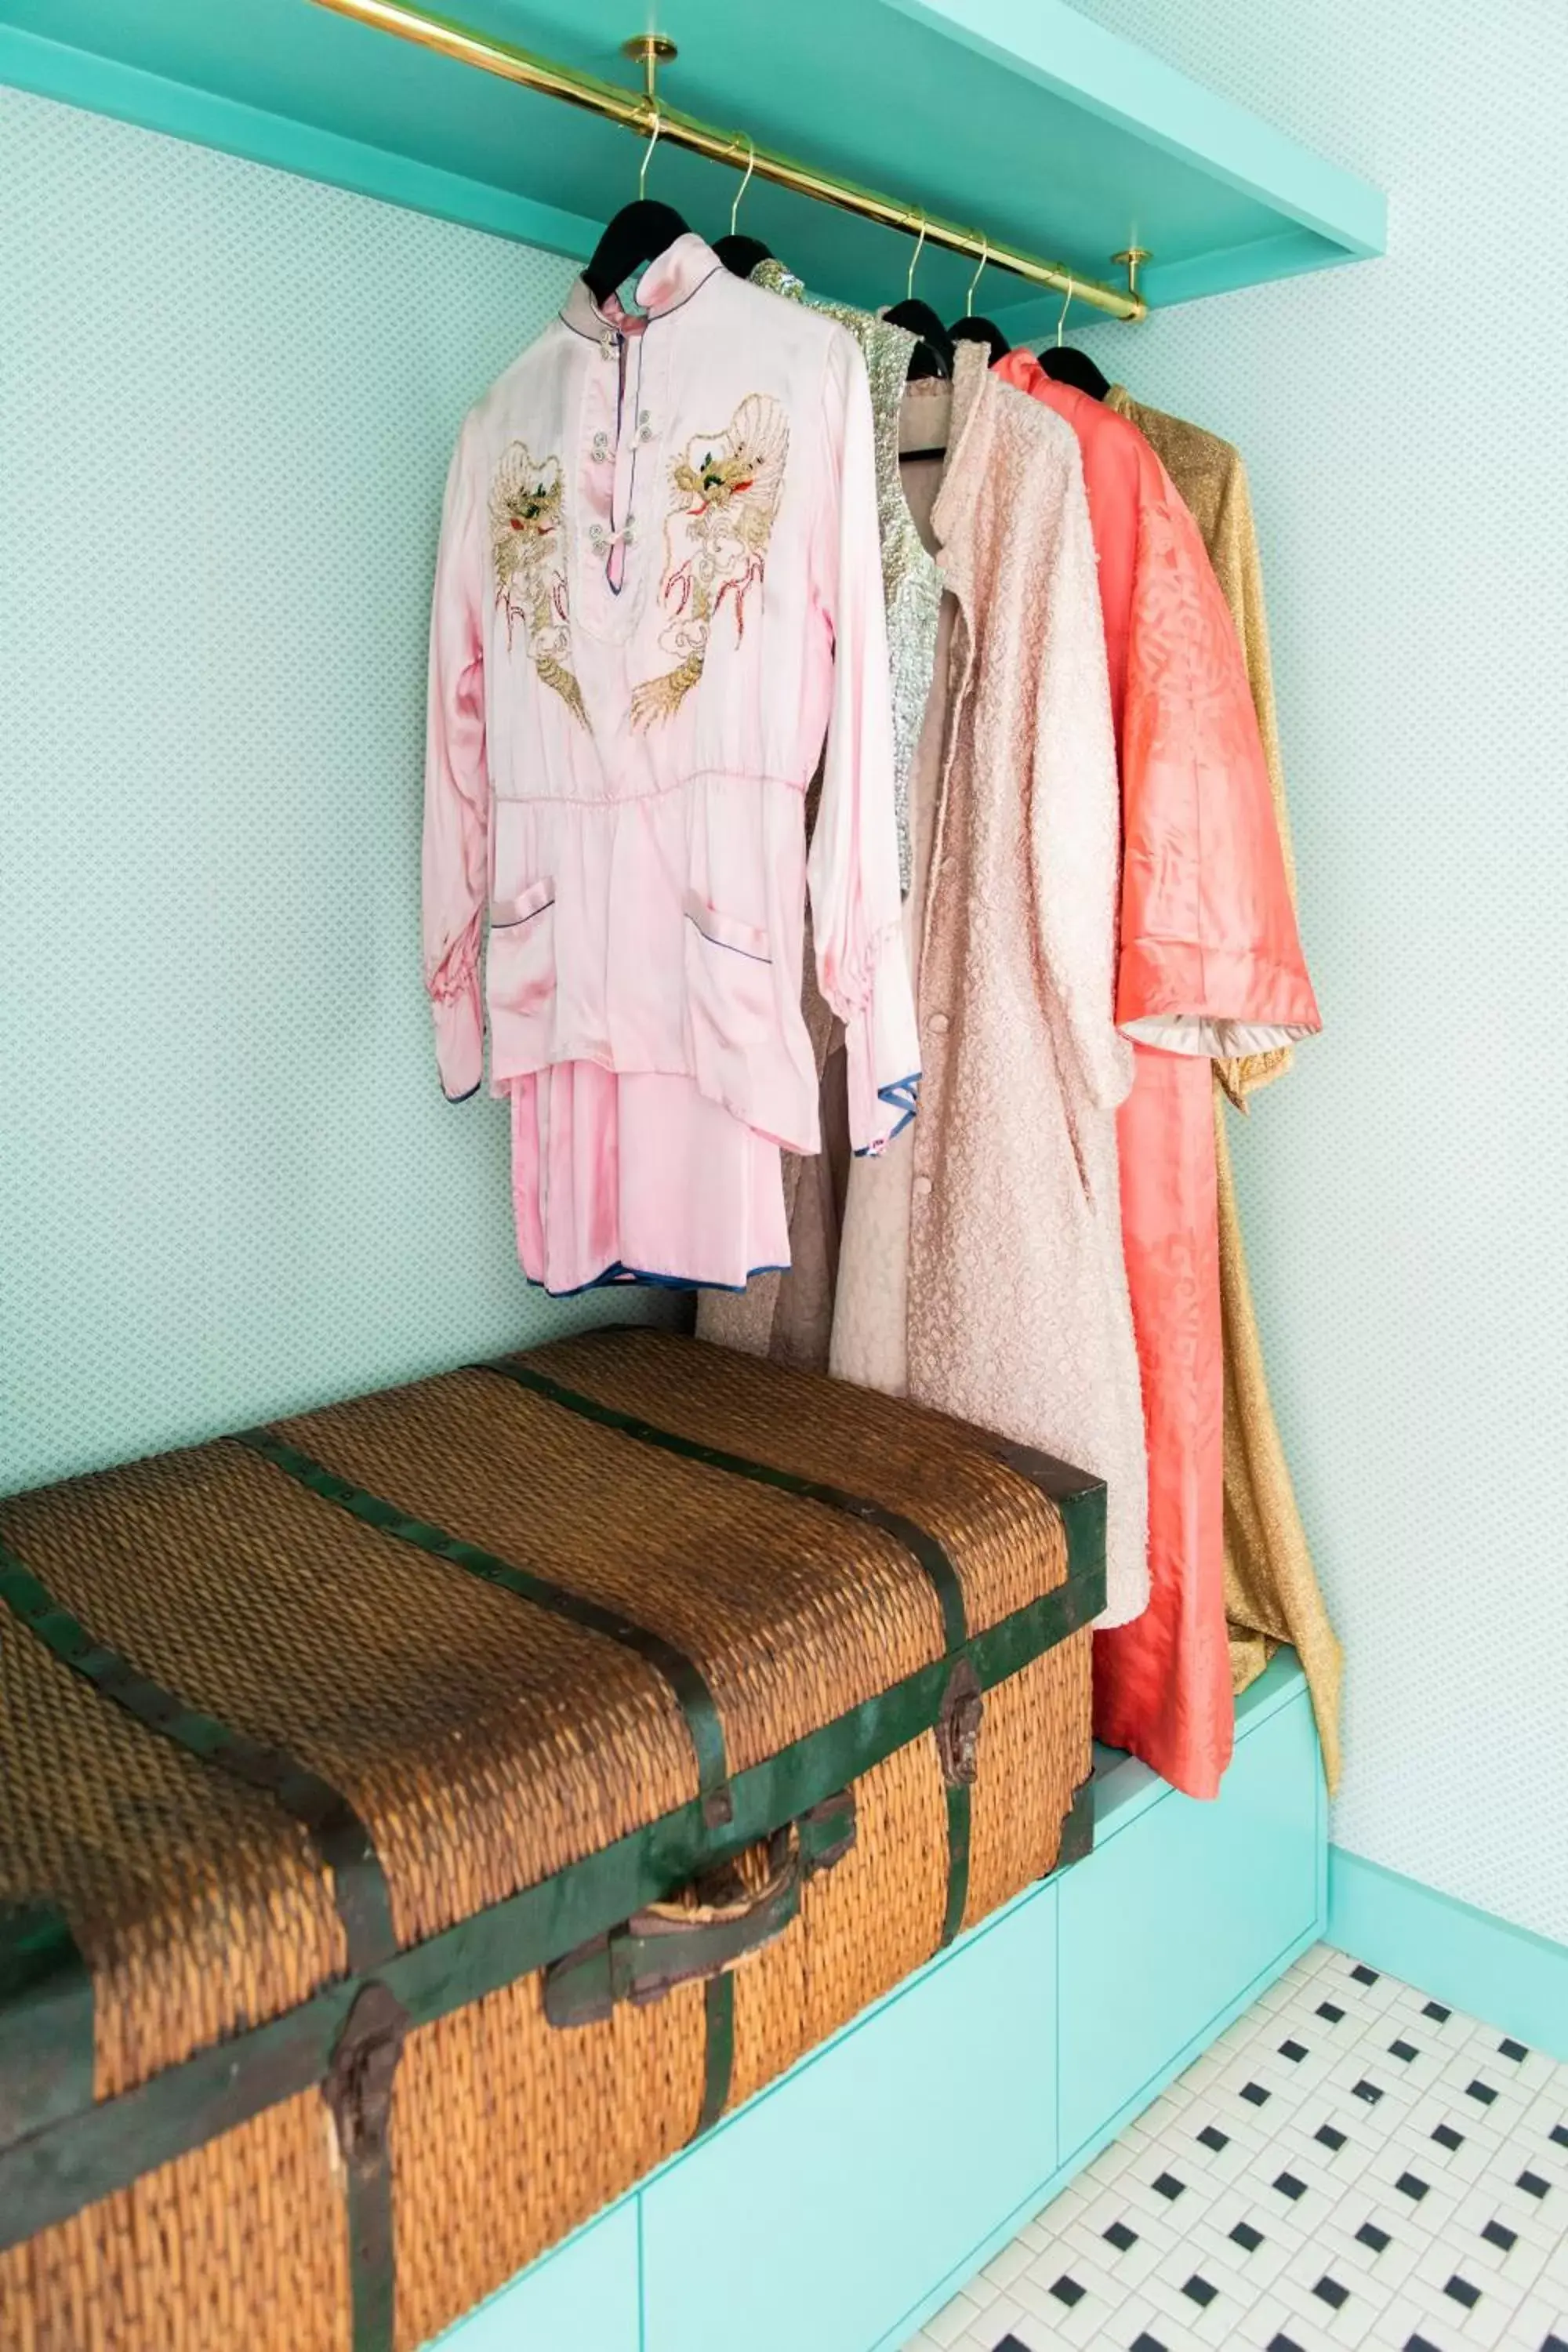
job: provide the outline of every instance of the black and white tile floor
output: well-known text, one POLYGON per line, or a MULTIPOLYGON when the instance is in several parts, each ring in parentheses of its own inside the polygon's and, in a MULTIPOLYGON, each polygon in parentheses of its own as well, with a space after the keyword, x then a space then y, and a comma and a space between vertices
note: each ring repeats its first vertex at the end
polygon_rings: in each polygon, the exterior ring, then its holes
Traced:
POLYGON ((1568 2068, 1326 1947, 1315 1948, 914 2337, 907 2352, 1058 2352, 1058 2347, 1118 2347, 1118 2352, 1352 2352, 1568 2351, 1568 2068))

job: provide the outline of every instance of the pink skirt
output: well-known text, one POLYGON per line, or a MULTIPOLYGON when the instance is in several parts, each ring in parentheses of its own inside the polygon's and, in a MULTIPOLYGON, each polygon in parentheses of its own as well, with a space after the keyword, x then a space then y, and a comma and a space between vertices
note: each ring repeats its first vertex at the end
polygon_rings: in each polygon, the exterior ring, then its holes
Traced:
POLYGON ((615 1281, 742 1289, 752 1272, 788 1265, 789 1256, 779 1148, 700 1094, 689 1076, 616 1074, 588 1062, 570 1062, 500 1085, 511 1104, 513 1192, 520 1260, 529 1278, 557 1297, 615 1281))

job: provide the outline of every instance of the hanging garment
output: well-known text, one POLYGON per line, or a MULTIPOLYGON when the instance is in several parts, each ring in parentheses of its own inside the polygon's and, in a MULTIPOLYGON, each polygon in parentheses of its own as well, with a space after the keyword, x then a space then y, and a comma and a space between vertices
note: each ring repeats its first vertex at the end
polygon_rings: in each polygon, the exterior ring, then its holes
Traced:
POLYGON ((685 235, 651 266, 637 289, 641 316, 597 304, 579 279, 558 317, 465 421, 448 478, 434 598, 425 832, 425 964, 444 1087, 457 1100, 478 1087, 488 1006, 492 1086, 512 1098, 520 1249, 527 1273, 558 1293, 616 1277, 737 1285, 786 1247, 778 1147, 814 1152, 818 1142, 817 1069, 800 1012, 804 909, 808 878, 823 996, 845 1024, 850 1130, 855 1149, 877 1152, 912 1114, 919 1054, 900 933, 890 718, 869 403, 860 352, 838 326, 729 277, 701 238, 685 235), (803 803, 826 735, 821 807, 807 861, 803 803), (482 1001, 479 971, 487 908, 491 925, 482 1001))
MULTIPOLYGON (((911 875, 910 783, 932 668, 942 584, 940 572, 912 518, 900 479, 900 406, 917 337, 870 313, 809 296, 799 278, 770 257, 752 269, 752 281, 836 320, 856 338, 866 362, 872 409, 880 558, 889 651, 894 753, 894 798, 900 834, 900 883, 907 895, 911 875)), ((847 1159, 843 1104, 844 1070, 832 1013, 823 1000, 806 955, 802 1009, 821 1082, 824 1149, 811 1160, 785 1153, 781 1176, 788 1241, 785 1267, 759 1274, 739 1296, 710 1289, 698 1301, 697 1333, 705 1339, 809 1370, 826 1370, 847 1159)), ((815 822, 815 801, 808 804, 808 822, 815 822)))
MULTIPOLYGON (((1112 1020, 1119 801, 1093 547, 1078 452, 1069 431, 989 374, 984 346, 965 341, 957 351, 945 465, 910 478, 910 498, 925 498, 949 596, 950 657, 938 664, 915 771, 916 869, 925 887, 907 917, 921 937, 919 994, 924 1085, 921 1118, 873 1169, 851 1169, 834 1321, 832 1368, 962 1415, 1091 1469, 1109 1482, 1108 1621, 1135 1615, 1146 1598, 1145 1465, 1136 1357, 1121 1248, 1114 1114, 1131 1078, 1131 1055, 1112 1020)), ((942 394, 910 393, 908 413, 942 394)))
POLYGON ((900 839, 901 887, 908 893, 911 877, 910 781, 931 678, 942 590, 940 573, 917 529, 900 484, 899 437, 900 405, 918 339, 910 331, 868 312, 807 294, 802 281, 772 257, 756 265, 751 280, 836 320, 854 337, 866 362, 873 416, 879 550, 889 651, 894 744, 894 795, 900 839))
MULTIPOLYGON (((900 1397, 909 1393, 909 1272, 914 1177, 912 1131, 894 1140, 876 1171, 885 1182, 857 1181, 873 1171, 846 1170, 837 1282, 831 1298, 827 1367, 835 1376, 900 1397)), ((936 828, 946 737, 956 599, 949 592, 940 598, 936 644, 911 781, 913 887, 905 908, 906 953, 918 1003, 932 843, 936 828)), ((952 395, 950 381, 924 377, 910 383, 900 400, 900 437, 919 451, 942 447, 950 439, 952 395)), ((900 499, 920 535, 940 587, 932 516, 947 459, 939 455, 902 460, 900 470, 900 499)))
MULTIPOLYGON (((1284 1073, 1293 1057, 1288 1046, 1265 1055, 1216 1064, 1215 1128, 1224 1381, 1225 1590, 1233 1688, 1239 1691, 1261 1673, 1279 1642, 1291 1642, 1300 1657, 1311 1693, 1331 1791, 1338 1784, 1342 1658, 1315 1575, 1269 1397, 1236 1199, 1221 1092, 1244 1109, 1248 1095, 1284 1073)), ((1276 719, 1262 578, 1246 470, 1238 451, 1219 436, 1139 403, 1115 385, 1106 404, 1141 429, 1166 467, 1202 534, 1240 643, 1268 767, 1287 877, 1294 900, 1294 869, 1276 719)))
POLYGON ((1197 529, 1148 443, 1124 417, 1047 376, 1027 351, 998 362, 997 373, 1066 419, 1079 436, 1093 522, 1121 769, 1123 845, 1117 1019, 1135 1045, 1135 1082, 1118 1122, 1124 1239, 1142 1384, 1149 1455, 1150 1605, 1137 1622, 1096 1638, 1096 1729, 1103 1739, 1134 1752, 1190 1795, 1213 1796, 1232 1750, 1234 1714, 1224 1608, 1223 1370, 1211 1061, 1274 1051, 1321 1025, 1300 946, 1258 729, 1236 634, 1197 529))

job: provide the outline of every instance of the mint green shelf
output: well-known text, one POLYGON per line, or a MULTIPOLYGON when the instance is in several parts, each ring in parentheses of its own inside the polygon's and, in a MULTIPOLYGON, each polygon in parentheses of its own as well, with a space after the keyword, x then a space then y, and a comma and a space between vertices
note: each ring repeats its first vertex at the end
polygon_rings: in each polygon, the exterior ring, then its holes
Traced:
MULTIPOLYGON (((685 110, 1096 277, 1114 277, 1110 254, 1132 243, 1154 253, 1143 283, 1152 303, 1164 305, 1382 252, 1386 226, 1381 194, 1054 0, 793 0, 788 9, 717 0, 660 0, 653 15, 681 52, 661 85, 685 110)), ((295 0, 0 0, 0 81, 573 257, 586 255, 605 217, 636 190, 639 147, 618 127, 295 0)), ((754 182, 743 223, 822 289, 870 305, 902 294, 910 246, 895 234, 754 182)), ((646 0, 444 0, 440 10, 479 31, 608 78, 633 79, 618 44, 645 22, 646 0)), ((648 184, 710 236, 722 232, 737 181, 725 168, 667 150, 657 156, 648 184)), ((1032 336, 1061 306, 996 272, 985 285, 984 305, 1018 336, 1032 336)), ((921 258, 920 289, 945 316, 962 309, 968 263, 933 251, 921 258)))

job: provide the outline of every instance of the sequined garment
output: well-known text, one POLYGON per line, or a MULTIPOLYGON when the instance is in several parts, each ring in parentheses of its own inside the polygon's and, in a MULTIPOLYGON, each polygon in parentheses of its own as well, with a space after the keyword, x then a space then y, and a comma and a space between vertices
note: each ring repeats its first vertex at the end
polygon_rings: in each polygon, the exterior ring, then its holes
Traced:
POLYGON ((873 414, 878 510, 892 688, 895 808, 899 834, 900 888, 907 896, 912 875, 910 780, 932 675, 942 583, 938 564, 922 542, 900 486, 899 445, 900 406, 917 337, 863 310, 807 294, 801 280, 771 257, 754 268, 752 281, 840 322, 855 337, 866 362, 873 414))

